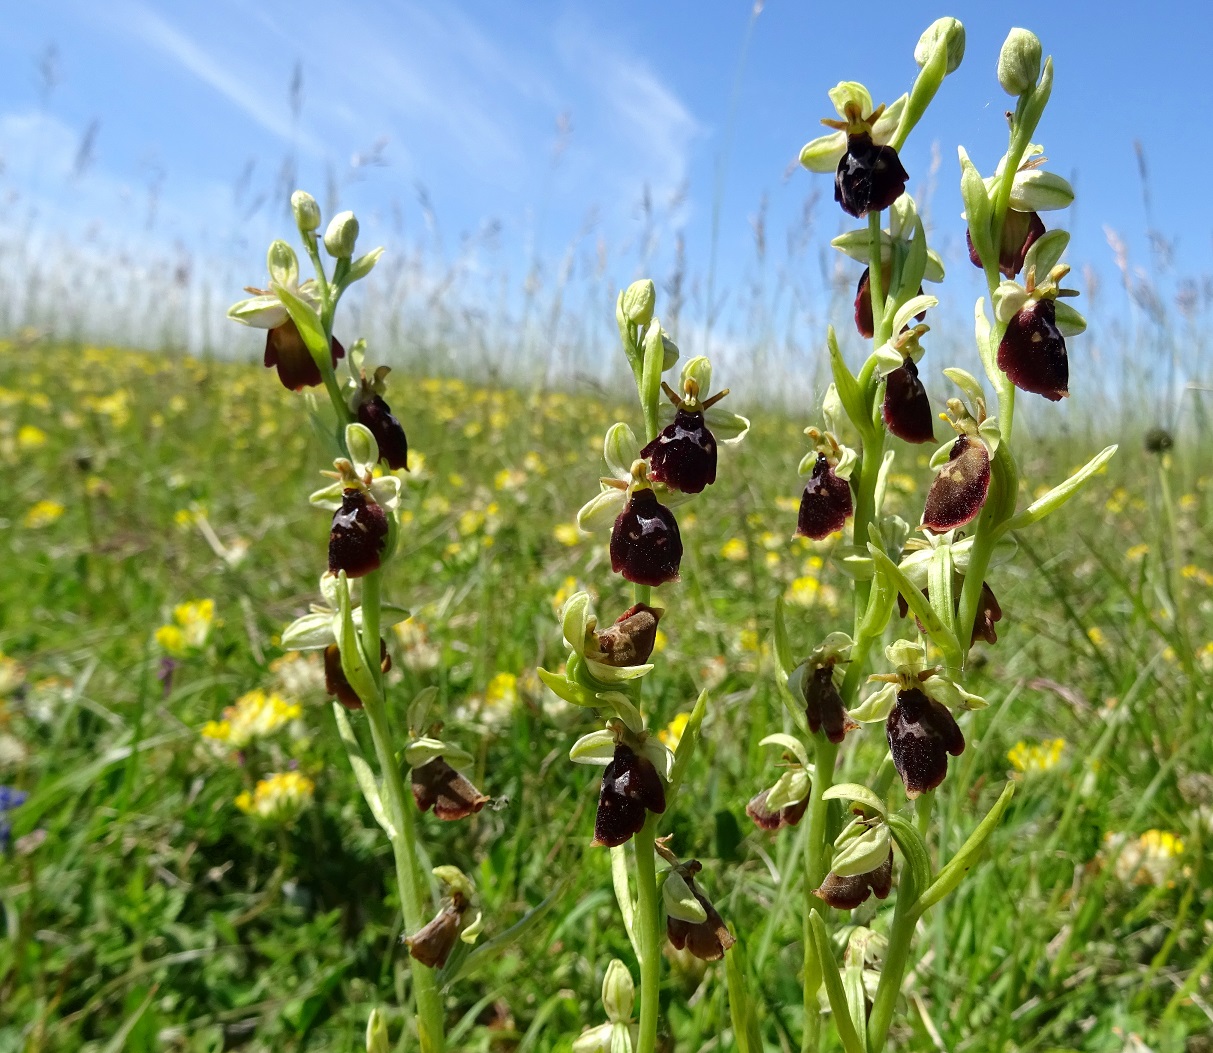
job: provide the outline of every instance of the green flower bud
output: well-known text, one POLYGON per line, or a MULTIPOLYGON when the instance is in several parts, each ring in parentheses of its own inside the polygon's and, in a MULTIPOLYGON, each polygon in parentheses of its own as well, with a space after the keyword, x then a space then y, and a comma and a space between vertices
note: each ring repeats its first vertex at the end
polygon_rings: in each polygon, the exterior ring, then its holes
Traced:
POLYGON ((651 278, 633 282, 623 293, 622 308, 624 315, 631 324, 639 326, 647 325, 651 321, 655 305, 655 287, 651 278))
POLYGON ((966 43, 965 29, 960 21, 951 17, 944 17, 935 21, 921 36, 915 48, 914 59, 919 68, 925 67, 938 47, 942 46, 947 48, 946 73, 950 74, 958 68, 964 56, 966 43))
POLYGON ((1039 38, 1031 31, 1020 28, 1012 28, 1000 52, 998 63, 998 80, 1003 89, 1011 96, 1021 96, 1034 89, 1038 82, 1041 70, 1042 50, 1039 38))
POLYGON ((629 971, 622 961, 614 958, 607 967, 602 989, 602 1000, 608 1019, 613 1022, 627 1022, 632 1014, 635 998, 634 983, 629 971))
POLYGON ((377 1007, 372 1010, 368 1020, 366 1032, 366 1053, 389 1053, 390 1049, 387 1026, 381 1010, 377 1007))
POLYGON ((313 196, 302 190, 296 190, 291 197, 291 206, 297 226, 301 233, 305 234, 315 231, 320 226, 321 216, 319 207, 313 196))
POLYGON ((340 259, 352 257, 359 230, 358 222, 352 211, 343 211, 332 218, 324 234, 325 248, 332 257, 340 259))
POLYGON ((274 283, 291 288, 298 284, 299 274, 297 257, 293 249, 286 241, 276 240, 271 243, 267 255, 267 268, 274 283))

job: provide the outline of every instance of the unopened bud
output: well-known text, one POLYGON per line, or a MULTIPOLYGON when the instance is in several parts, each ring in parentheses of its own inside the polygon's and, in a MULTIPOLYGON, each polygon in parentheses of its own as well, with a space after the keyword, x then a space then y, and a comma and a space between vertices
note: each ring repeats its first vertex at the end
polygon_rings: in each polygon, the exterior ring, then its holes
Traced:
POLYGON ((386 1022, 380 1009, 376 1007, 372 1010, 368 1020, 366 1032, 366 1053, 388 1053, 390 1049, 386 1022))
POLYGON ((1001 86, 1010 96, 1021 96, 1036 87, 1041 73, 1042 47, 1039 39, 1033 32, 1020 28, 1012 28, 1000 51, 998 63, 998 78, 1001 86))
POLYGON ((629 971, 622 961, 614 958, 608 966, 602 987, 602 1000, 608 1019, 613 1022, 626 1022, 630 1019, 633 1009, 635 997, 634 983, 629 971))
POLYGON ((291 207, 298 229, 304 234, 315 231, 319 227, 321 220, 321 215, 319 207, 314 197, 305 191, 297 190, 291 195, 291 207))
POLYGON ((951 74, 959 67, 965 53, 966 39, 964 27, 960 21, 952 17, 942 17, 934 22, 921 36, 915 48, 914 57, 916 64, 921 68, 926 66, 938 47, 942 46, 947 48, 946 73, 951 74))
POLYGON ((298 284, 299 273, 297 258, 293 249, 286 241, 276 240, 270 246, 267 255, 267 268, 273 282, 291 289, 298 284))
POLYGON ((343 211, 332 218, 324 235, 325 248, 332 257, 340 259, 352 257, 359 230, 359 224, 352 211, 343 211))
POLYGON ((655 305, 655 285, 649 278, 632 283, 623 293, 622 304, 623 313, 631 324, 642 326, 646 325, 651 321, 655 305))

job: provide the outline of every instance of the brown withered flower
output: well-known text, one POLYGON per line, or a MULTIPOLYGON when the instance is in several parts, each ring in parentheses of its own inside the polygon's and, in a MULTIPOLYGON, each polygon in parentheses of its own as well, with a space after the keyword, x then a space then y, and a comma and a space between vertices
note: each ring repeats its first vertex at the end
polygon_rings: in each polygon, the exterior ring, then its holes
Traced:
MULTIPOLYGON (((363 702, 348 680, 342 666, 339 646, 334 643, 327 646, 324 653, 324 663, 326 691, 348 710, 363 709, 363 702)), ((392 665, 387 649, 385 640, 381 638, 380 654, 381 670, 385 673, 391 669, 392 665)))
POLYGON ((837 909, 848 910, 855 909, 873 895, 882 900, 888 897, 892 887, 893 852, 890 846, 887 859, 872 871, 856 875, 842 876, 830 871, 821 886, 813 892, 828 905, 837 909))
POLYGON ((849 731, 855 730, 860 726, 849 718, 834 678, 834 663, 830 662, 807 672, 802 681, 806 711, 806 718, 812 733, 824 730, 829 741, 835 744, 841 743, 849 731))
POLYGON ((470 905, 466 895, 460 888, 451 888, 448 901, 434 918, 413 935, 403 938, 411 957, 433 969, 441 969, 446 963, 463 927, 465 915, 470 905))
POLYGON ((746 815, 764 830, 774 831, 786 826, 795 826, 800 822, 808 808, 809 800, 807 794, 802 800, 778 809, 771 810, 767 806, 767 800, 770 790, 768 789, 756 795, 746 805, 746 815))
POLYGON ((712 904, 696 886, 695 875, 701 871, 702 867, 698 860, 692 860, 673 868, 672 873, 677 872, 706 915, 704 921, 690 921, 679 918, 667 910, 667 937, 676 950, 687 950, 696 957, 704 961, 717 961, 723 958, 725 952, 737 942, 728 930, 721 917, 712 904))
MULTIPOLYGON (((1023 269, 1028 251, 1035 242, 1047 232, 1038 212, 1022 212, 1008 208, 1000 240, 998 269, 1005 278, 1014 279, 1023 269)), ((966 228, 966 241, 970 260, 979 270, 983 266, 972 240, 970 232, 966 228)))
POLYGON ((608 666, 623 668, 646 663, 654 650, 658 625, 664 610, 639 603, 628 609, 608 628, 594 633, 597 648, 587 650, 587 656, 608 666))
POLYGON ((413 768, 411 774, 411 789, 418 808, 422 813, 432 809, 436 818, 443 821, 456 821, 480 811, 490 798, 482 793, 467 779, 440 756, 422 765, 413 768))
MULTIPOLYGON (((280 325, 267 330, 264 354, 264 367, 276 369, 280 381, 288 390, 299 391, 306 387, 319 386, 323 381, 320 369, 303 339, 294 321, 289 316, 280 325)), ((344 357, 345 349, 334 336, 331 340, 332 365, 335 369, 338 360, 344 357)))

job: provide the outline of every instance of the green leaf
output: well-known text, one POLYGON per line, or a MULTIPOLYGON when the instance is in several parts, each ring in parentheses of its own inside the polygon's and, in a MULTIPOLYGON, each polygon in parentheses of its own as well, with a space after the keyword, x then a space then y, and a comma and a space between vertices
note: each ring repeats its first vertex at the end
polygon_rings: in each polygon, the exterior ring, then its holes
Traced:
POLYGON ((794 660, 790 638, 787 628, 785 615, 786 605, 781 594, 776 600, 774 617, 775 647, 777 661, 785 681, 791 675, 797 664, 794 660))
POLYGON ((339 646, 342 668, 349 683, 364 703, 377 701, 381 695, 378 684, 362 648, 357 629, 353 619, 346 574, 343 570, 339 575, 337 592, 339 604, 339 646))
POLYGON ((747 960, 740 939, 725 955, 725 966, 730 1016, 737 1053, 764 1053, 755 1005, 750 994, 747 979, 747 960))
POLYGON ((323 326, 319 314, 312 305, 285 286, 275 283, 271 287, 288 311, 309 351, 318 362, 327 359, 327 364, 331 367, 330 349, 325 338, 323 326))
POLYGON ((956 854, 940 871, 934 882, 927 886, 915 905, 915 910, 919 916, 948 895, 960 884, 966 874, 975 864, 988 839, 1000 821, 1015 792, 1015 783, 1008 782, 998 800, 956 854))
POLYGON ((928 635, 944 654, 949 664, 960 664, 961 651, 954 633, 942 623, 939 617, 919 589, 914 587, 897 565, 893 563, 877 544, 869 543, 868 549, 878 570, 887 575, 897 590, 906 601, 909 608, 926 629, 928 635))
POLYGON ((856 378, 850 371, 841 352, 834 329, 830 326, 827 333, 827 342, 833 379, 840 399, 845 411, 853 426, 863 434, 869 434, 871 427, 862 391, 856 378))
POLYGON ((1002 524, 994 537, 998 537, 1009 531, 1022 529, 1039 521, 1066 503, 1082 489, 1111 459, 1117 451, 1118 445, 1112 445, 1107 447, 1066 480, 1046 493, 1022 511, 1002 524))
POLYGON ((338 731, 357 782, 375 819, 390 839, 395 840, 396 832, 385 811, 376 777, 365 757, 344 707, 333 701, 332 706, 338 731))
POLYGON ((908 868, 915 896, 931 884, 932 873, 929 855, 924 841, 914 825, 900 815, 892 814, 888 819, 890 830, 902 853, 904 863, 908 868))
POLYGON ((679 741, 666 794, 667 807, 665 815, 672 814, 671 805, 677 794, 686 771, 690 764, 697 746, 701 727, 706 711, 708 693, 706 689, 700 693, 679 741))
POLYGON ((810 925, 817 954, 820 961, 822 975, 838 1033, 846 1053, 866 1053, 865 1042, 860 1039, 851 1016, 844 986, 835 961, 823 920, 815 909, 810 916, 810 925))

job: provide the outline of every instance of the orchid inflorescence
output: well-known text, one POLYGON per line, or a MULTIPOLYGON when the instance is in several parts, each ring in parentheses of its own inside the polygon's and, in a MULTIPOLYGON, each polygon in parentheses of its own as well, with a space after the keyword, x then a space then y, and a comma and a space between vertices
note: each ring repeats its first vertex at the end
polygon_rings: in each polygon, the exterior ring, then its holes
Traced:
POLYGON ((1019 472, 1011 441, 1017 391, 1056 401, 1070 394, 1067 338, 1083 332, 1085 321, 1065 300, 1078 294, 1064 287, 1066 232, 1046 227, 1040 213, 1066 208, 1075 196, 1066 180, 1045 170, 1042 148, 1031 141, 1052 88, 1053 67, 1033 33, 1016 28, 1003 46, 998 65, 999 84, 1017 101, 1008 117, 1010 146, 991 176, 983 179, 963 148, 959 150, 969 257, 987 278, 988 296, 976 303, 976 338, 986 382, 957 367, 942 372, 960 391, 936 418, 924 378, 936 295, 923 290, 944 280, 942 258, 930 247, 900 153, 933 97, 964 57, 965 31, 957 20, 943 17, 926 30, 913 53, 919 70, 909 91, 888 105, 876 104, 863 84, 843 81, 828 93, 838 115, 822 121, 831 131, 805 145, 799 159, 808 170, 835 174, 834 198, 845 214, 868 221, 834 239, 833 247, 865 267, 855 285, 855 330, 873 348, 858 372, 851 372, 832 328, 827 343, 833 377, 799 471, 806 476, 795 533, 822 542, 849 527, 850 539, 834 546, 837 565, 854 581, 854 620, 849 632, 832 632, 799 662, 781 603, 776 610, 776 647, 787 704, 802 735, 770 734, 762 743, 782 750, 782 774, 750 801, 746 812, 763 831, 808 824, 804 835, 804 1050, 820 1048, 819 990, 823 986, 845 1049, 879 1053, 885 1045, 918 918, 958 884, 1010 800, 1010 784, 958 854, 934 871, 928 846, 933 798, 966 745, 964 714, 987 704, 967 687, 976 642, 995 643, 1002 610, 990 585, 991 568, 1014 554, 1014 532, 1040 520, 1075 494, 1116 451, 1112 446, 1025 509, 1019 509, 1019 472), (912 444, 937 443, 939 422, 952 432, 929 460, 934 473, 916 529, 884 508, 885 486, 897 451, 889 437, 912 444), (881 961, 875 984, 844 982, 835 962, 824 907, 850 911, 872 898, 885 899, 897 889, 891 918, 851 930, 865 976, 881 961), (870 722, 884 725, 888 757, 868 783, 833 783, 841 749, 851 734, 870 722), (830 823, 829 801, 850 800, 854 818, 840 831, 830 823), (890 786, 896 772, 917 821, 901 816, 890 786), (868 662, 881 643, 888 670, 869 673, 868 662), (886 643, 887 634, 906 627, 912 636, 886 643))

